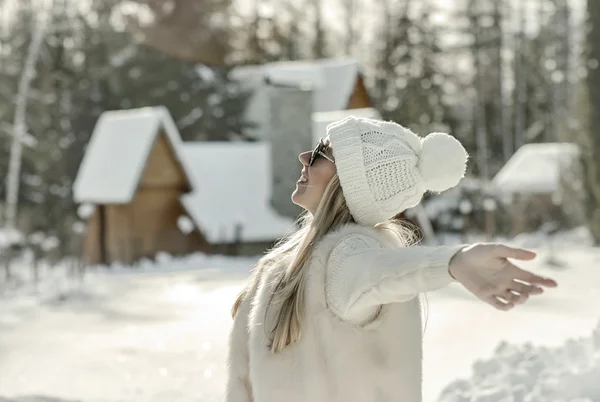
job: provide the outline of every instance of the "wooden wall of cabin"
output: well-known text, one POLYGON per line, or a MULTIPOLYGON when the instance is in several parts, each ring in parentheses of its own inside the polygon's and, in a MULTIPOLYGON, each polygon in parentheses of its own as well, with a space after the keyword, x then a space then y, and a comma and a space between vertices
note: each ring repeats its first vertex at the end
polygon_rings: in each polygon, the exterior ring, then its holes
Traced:
POLYGON ((207 249, 208 245, 193 232, 189 235, 182 232, 178 227, 177 221, 180 216, 188 216, 179 201, 181 193, 175 189, 161 188, 140 188, 131 206, 131 211, 133 226, 132 231, 137 243, 134 250, 135 258, 146 257, 151 257, 160 251, 168 252, 174 255, 178 255, 207 249))
POLYGON ((204 251, 208 250, 208 245, 196 231, 186 235, 178 228, 177 221, 180 216, 188 216, 179 200, 180 196, 189 189, 186 178, 179 162, 165 135, 161 134, 157 138, 145 169, 135 198, 133 202, 134 210, 135 233, 143 239, 140 252, 143 256, 154 255, 159 251, 164 251, 174 254, 182 254, 197 251, 204 251))
POLYGON ((85 236, 84 236, 82 248, 82 259, 85 264, 98 264, 102 262, 101 257, 100 228, 100 213, 99 207, 96 207, 94 211, 87 221, 85 236))
POLYGON ((138 188, 167 188, 183 192, 188 190, 188 186, 179 162, 175 157, 175 155, 164 133, 157 137, 149 156, 142 176, 138 188))
POLYGON ((130 204, 113 204, 105 206, 105 218, 106 222, 105 231, 105 237, 107 263, 117 262, 128 263, 132 262, 134 256, 133 251, 135 247, 133 237, 132 226, 132 220, 130 204))
POLYGON ((119 232, 127 234, 127 239, 123 239, 121 246, 122 251, 115 251, 120 258, 127 258, 127 263, 145 257, 152 258, 159 252, 163 251, 174 255, 178 255, 206 249, 207 245, 197 233, 185 234, 178 228, 178 217, 187 215, 178 198, 189 189, 184 173, 165 135, 161 134, 156 139, 146 165, 135 196, 131 203, 127 205, 128 226, 126 230, 121 223, 119 232))
POLYGON ((348 104, 347 109, 351 109, 366 108, 373 107, 367 89, 361 76, 358 76, 356 83, 348 104))

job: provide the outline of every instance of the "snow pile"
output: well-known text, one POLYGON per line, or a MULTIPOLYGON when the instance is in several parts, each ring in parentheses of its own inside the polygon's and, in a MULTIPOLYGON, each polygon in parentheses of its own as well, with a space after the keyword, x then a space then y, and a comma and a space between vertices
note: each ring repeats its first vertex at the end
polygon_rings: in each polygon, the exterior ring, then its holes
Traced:
POLYGON ((487 239, 480 234, 462 236, 455 233, 446 233, 442 232, 436 233, 437 243, 443 245, 459 245, 464 243, 487 242, 498 242, 517 247, 533 249, 559 249, 588 248, 593 246, 593 238, 588 228, 583 226, 550 234, 543 230, 539 230, 534 232, 521 233, 511 238, 502 237, 502 236, 491 239, 487 239))
POLYGON ((34 264, 30 253, 26 253, 11 262, 12 278, 6 283, 0 270, 0 300, 6 300, 19 296, 41 300, 57 300, 76 299, 81 297, 83 293, 94 293, 95 283, 97 279, 106 275, 126 275, 155 274, 190 271, 202 271, 207 278, 238 279, 247 277, 258 261, 261 256, 238 256, 210 255, 199 253, 175 257, 167 253, 159 253, 154 260, 143 259, 132 265, 117 263, 107 265, 80 266, 76 260, 66 260, 50 265, 45 260, 38 261, 38 278, 34 276, 34 264))
POLYGON ((222 274, 238 274, 247 275, 256 264, 261 256, 238 256, 210 255, 202 253, 195 253, 179 257, 175 257, 163 252, 164 253, 158 253, 154 261, 147 259, 142 259, 133 265, 129 265, 118 263, 114 263, 109 266, 99 265, 89 267, 89 272, 118 274, 139 273, 176 272, 181 271, 204 270, 213 270, 222 274))
POLYGON ((491 359, 474 362, 472 378, 466 380, 458 380, 448 386, 442 393, 439 402, 493 402, 512 401, 535 402, 600 402, 600 323, 590 337, 570 340, 559 348, 535 347, 528 343, 520 347, 503 342, 499 345, 491 359))
POLYGON ((31 253, 23 253, 25 254, 15 259, 11 263, 11 279, 7 282, 1 272, 0 274, 0 300, 4 300, 13 299, 18 296, 32 297, 40 299, 51 298, 70 293, 79 288, 81 283, 81 278, 76 271, 76 262, 71 260, 66 260, 56 264, 49 264, 43 260, 39 261, 37 267, 37 280, 36 278, 31 253))
POLYGON ((510 240, 511 244, 517 244, 521 247, 530 248, 538 248, 548 246, 558 248, 589 247, 593 246, 593 238, 588 228, 582 226, 574 229, 563 231, 557 233, 551 234, 546 233, 542 230, 531 233, 521 233, 510 240))

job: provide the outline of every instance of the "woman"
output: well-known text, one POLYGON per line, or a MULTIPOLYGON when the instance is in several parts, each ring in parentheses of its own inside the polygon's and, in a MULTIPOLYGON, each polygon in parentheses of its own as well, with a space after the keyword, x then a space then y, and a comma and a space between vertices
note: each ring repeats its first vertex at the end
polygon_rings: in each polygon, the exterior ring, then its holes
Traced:
POLYGON ((464 175, 468 155, 461 144, 448 134, 434 133, 422 139, 396 123, 350 117, 328 126, 328 135, 313 151, 299 155, 303 168, 292 201, 307 211, 297 232, 279 244, 259 261, 249 282, 236 301, 232 310, 234 323, 230 339, 229 368, 226 401, 231 402, 389 402, 421 402, 422 334, 419 294, 438 289, 455 280, 483 301, 500 310, 507 310, 550 287, 556 286, 555 281, 518 269, 507 258, 528 260, 536 255, 529 251, 491 244, 450 247, 410 247, 410 233, 392 219, 401 212, 418 204, 426 191, 443 191, 456 185, 464 175))

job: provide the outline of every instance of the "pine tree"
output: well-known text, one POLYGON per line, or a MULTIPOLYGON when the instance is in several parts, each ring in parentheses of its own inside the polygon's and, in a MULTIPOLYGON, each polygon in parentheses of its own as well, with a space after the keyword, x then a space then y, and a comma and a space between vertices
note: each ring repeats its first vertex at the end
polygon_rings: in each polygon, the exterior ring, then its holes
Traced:
MULTIPOLYGON (((251 124, 243 119, 249 93, 241 90, 237 82, 230 78, 228 68, 202 67, 167 56, 151 48, 133 41, 128 31, 116 29, 112 22, 119 11, 102 2, 94 2, 91 9, 79 10, 76 0, 52 0, 51 8, 55 18, 52 31, 44 42, 43 55, 36 68, 37 74, 32 84, 27 111, 28 130, 37 141, 24 150, 20 202, 23 209, 24 229, 39 230, 58 236, 65 251, 72 233, 72 225, 77 219, 71 188, 86 147, 98 118, 104 111, 161 105, 166 106, 173 116, 185 140, 253 140, 244 136, 245 128, 251 124)), ((31 38, 28 20, 37 10, 21 3, 20 12, 13 17, 14 29, 1 39, 10 43, 0 54, 0 90, 0 96, 11 99, 16 92, 15 82, 28 44, 31 38)), ((0 143, 0 152, 6 152, 14 109, 12 102, 0 103, 0 143)), ((5 158, 0 158, 0 176, 5 177, 5 158)))
POLYGON ((451 78, 443 69, 440 62, 441 50, 438 44, 438 29, 431 21, 430 7, 410 0, 401 2, 395 1, 381 0, 382 22, 377 41, 380 45, 377 49, 377 62, 371 82, 373 98, 384 119, 397 121, 423 134, 429 131, 442 130, 451 131, 454 127, 449 106, 447 100, 445 87, 451 82, 451 78))

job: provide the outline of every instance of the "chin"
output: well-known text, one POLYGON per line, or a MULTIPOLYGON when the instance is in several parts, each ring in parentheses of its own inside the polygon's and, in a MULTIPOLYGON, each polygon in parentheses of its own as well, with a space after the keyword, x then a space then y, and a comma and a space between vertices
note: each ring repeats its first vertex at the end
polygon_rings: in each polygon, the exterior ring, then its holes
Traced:
POLYGON ((297 187, 293 192, 291 196, 291 201, 296 205, 304 209, 307 209, 307 199, 305 189, 297 187))
POLYGON ((298 189, 294 190, 291 196, 291 201, 296 205, 303 207, 301 199, 302 199, 302 197, 299 193, 298 195, 298 189))

